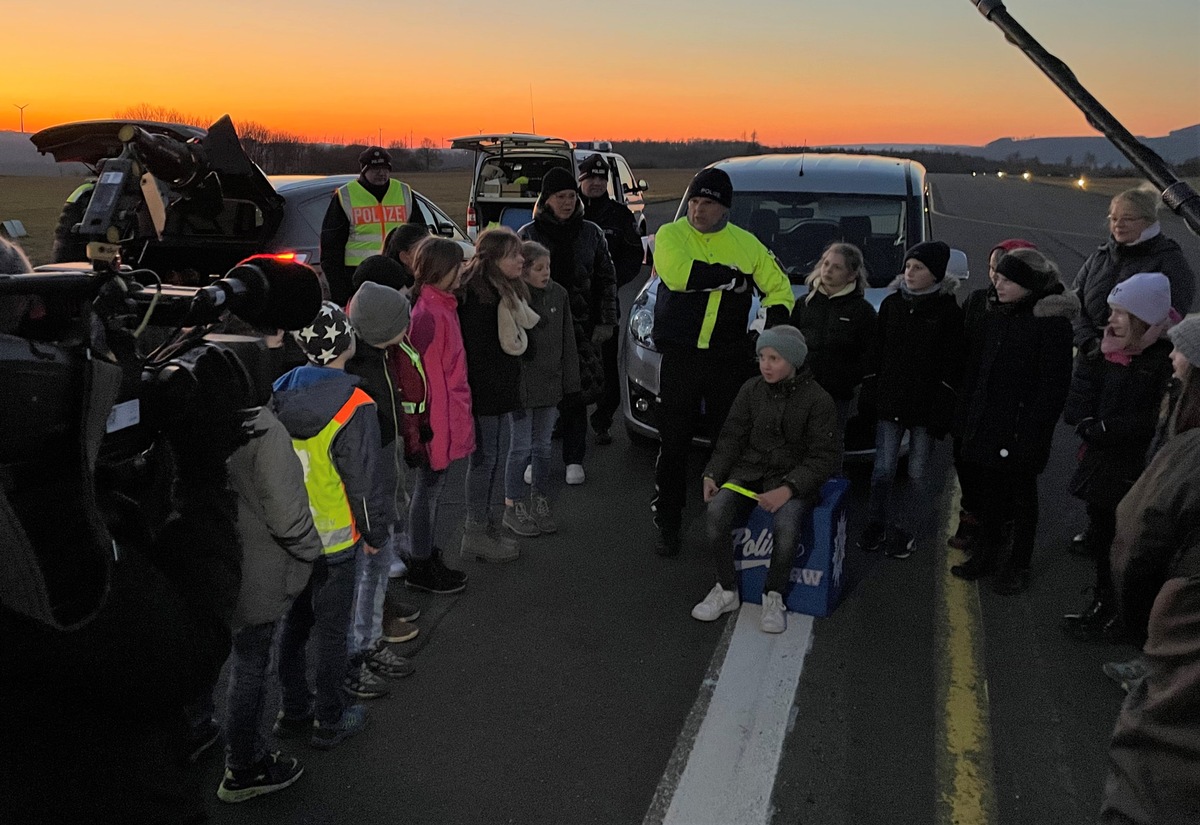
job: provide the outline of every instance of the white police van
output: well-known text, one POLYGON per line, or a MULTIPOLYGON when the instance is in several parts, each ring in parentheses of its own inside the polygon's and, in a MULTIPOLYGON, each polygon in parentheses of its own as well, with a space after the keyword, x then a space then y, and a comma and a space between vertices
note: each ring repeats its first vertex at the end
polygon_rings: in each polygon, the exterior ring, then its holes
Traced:
MULTIPOLYGON (((710 165, 728 173, 735 190, 729 220, 752 233, 775 254, 799 297, 805 292, 804 281, 831 242, 850 242, 863 251, 870 284, 866 297, 877 309, 902 269, 904 251, 916 243, 932 239, 929 189, 924 166, 914 161, 868 154, 774 154, 726 159, 710 165)), ((654 307, 660 281, 654 272, 631 306, 626 333, 623 411, 627 430, 635 437, 658 438, 655 416, 661 358, 653 339, 654 307)), ((874 422, 852 419, 847 428, 846 457, 873 456, 874 422)), ((965 280, 969 272, 964 252, 952 250, 947 275, 965 280)), ((757 300, 747 326, 761 323, 757 300)), ((676 219, 687 214, 686 195, 678 207, 676 219)), ((701 426, 700 442, 716 436, 701 426)))
POLYGON ((626 205, 633 212, 641 235, 646 235, 643 194, 648 188, 646 181, 635 177, 627 161, 613 150, 610 142, 572 142, 561 138, 531 134, 509 133, 471 135, 451 139, 451 147, 475 152, 473 181, 467 209, 466 231, 473 240, 482 229, 497 225, 518 229, 532 219, 533 206, 541 189, 541 181, 552 167, 565 168, 577 179, 579 165, 592 154, 600 154, 609 166, 608 192, 613 199, 626 205))

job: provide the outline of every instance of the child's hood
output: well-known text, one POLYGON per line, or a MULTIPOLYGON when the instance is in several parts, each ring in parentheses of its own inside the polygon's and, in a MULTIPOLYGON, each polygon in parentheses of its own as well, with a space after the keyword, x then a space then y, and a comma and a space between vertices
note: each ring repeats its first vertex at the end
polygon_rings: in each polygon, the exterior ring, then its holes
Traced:
POLYGON ((274 385, 274 402, 276 414, 293 438, 304 439, 311 438, 321 431, 348 400, 359 383, 358 377, 336 369, 307 365, 293 369, 279 378, 274 385))

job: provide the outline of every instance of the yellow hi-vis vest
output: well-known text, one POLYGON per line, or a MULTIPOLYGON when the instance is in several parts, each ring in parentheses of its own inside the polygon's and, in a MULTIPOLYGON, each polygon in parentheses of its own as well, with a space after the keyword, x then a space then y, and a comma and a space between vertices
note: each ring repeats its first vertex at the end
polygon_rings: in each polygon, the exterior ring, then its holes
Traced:
POLYGON ((409 360, 421 380, 423 389, 421 400, 417 402, 402 400, 401 407, 403 412, 408 415, 423 414, 426 409, 428 394, 428 380, 423 365, 423 361, 419 352, 406 341, 399 341, 399 346, 409 360))
POLYGON ((359 407, 374 403, 368 394, 356 387, 351 396, 322 430, 309 439, 292 439, 294 449, 301 461, 311 513, 327 556, 354 546, 360 537, 341 477, 334 465, 330 451, 335 438, 359 407))
POLYGON ((337 190, 338 197, 350 223, 350 232, 344 254, 344 262, 347 267, 356 267, 368 257, 381 254, 387 234, 396 227, 407 222, 413 208, 411 189, 408 185, 392 179, 382 201, 378 200, 355 179, 337 190))

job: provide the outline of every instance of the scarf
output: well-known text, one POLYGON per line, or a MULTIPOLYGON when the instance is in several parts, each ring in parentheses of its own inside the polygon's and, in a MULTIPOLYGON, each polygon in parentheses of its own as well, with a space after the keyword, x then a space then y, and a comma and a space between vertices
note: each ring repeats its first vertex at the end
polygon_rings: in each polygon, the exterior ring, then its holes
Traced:
POLYGON ((551 276, 553 280, 567 287, 573 286, 576 279, 575 264, 575 247, 584 221, 582 201, 579 201, 576 209, 572 215, 564 221, 558 219, 544 203, 539 203, 534 220, 545 237, 551 254, 551 276))
POLYGON ((1148 328, 1137 344, 1131 345, 1126 338, 1116 336, 1111 325, 1106 325, 1101 343, 1101 351, 1107 361, 1123 366, 1129 366, 1133 358, 1158 341, 1163 334, 1182 319, 1175 309, 1171 308, 1163 321, 1148 328))
POLYGON ((529 307, 525 300, 515 296, 511 298, 502 297, 497 306, 497 316, 500 345, 505 353, 516 356, 524 353, 528 345, 528 336, 526 330, 533 329, 541 317, 529 307))

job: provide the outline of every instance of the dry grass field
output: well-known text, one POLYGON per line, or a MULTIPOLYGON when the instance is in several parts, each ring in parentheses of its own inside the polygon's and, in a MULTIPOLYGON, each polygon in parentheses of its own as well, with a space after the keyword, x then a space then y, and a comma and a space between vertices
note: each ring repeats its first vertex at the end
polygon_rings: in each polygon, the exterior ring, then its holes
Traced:
MULTIPOLYGON (((29 236, 18 240, 35 265, 47 263, 51 258, 54 228, 64 200, 84 179, 71 177, 30 177, 0 176, 0 220, 18 219, 23 223, 29 236)), ((470 180, 469 170, 406 173, 402 179, 436 203, 460 225, 464 223, 470 180)), ((640 174, 651 185, 646 197, 649 202, 677 201, 682 195, 695 170, 648 170, 640 174)))

